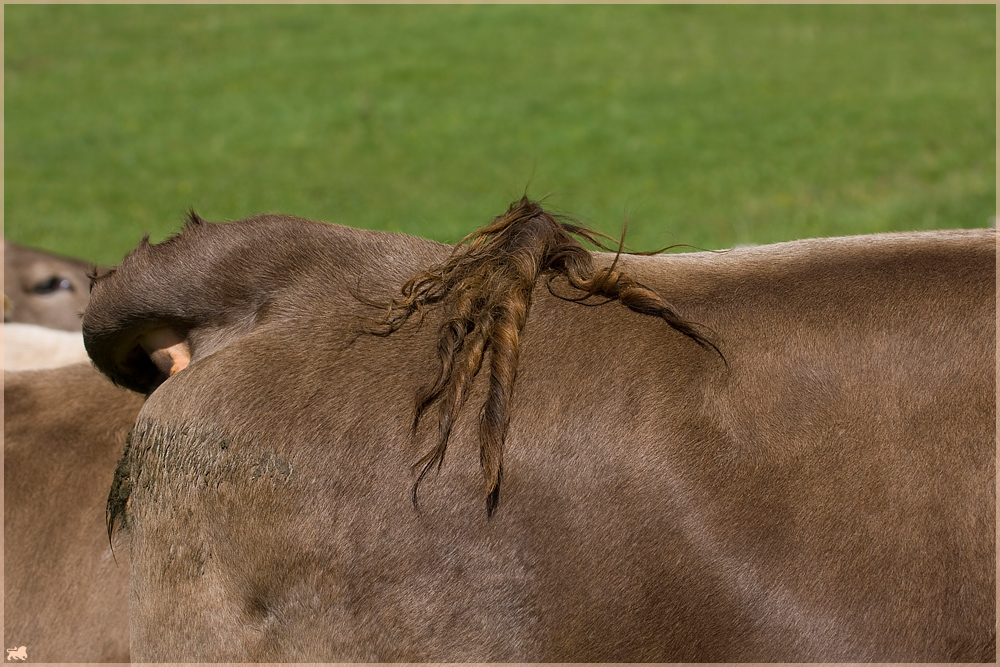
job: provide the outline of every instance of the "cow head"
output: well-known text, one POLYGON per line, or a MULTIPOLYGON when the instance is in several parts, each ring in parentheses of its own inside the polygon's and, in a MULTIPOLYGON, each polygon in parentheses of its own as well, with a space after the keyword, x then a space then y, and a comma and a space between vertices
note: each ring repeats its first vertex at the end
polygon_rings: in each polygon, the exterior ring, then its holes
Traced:
POLYGON ((269 246, 249 236, 247 226, 236 223, 224 226, 224 232, 191 212, 183 232, 159 244, 151 244, 147 237, 114 269, 92 280, 92 300, 82 320, 86 349, 98 368, 117 384, 147 394, 173 374, 186 367, 194 355, 206 356, 252 328, 267 309, 281 279, 266 281, 266 276, 275 272, 274 260, 281 252, 267 253, 269 246))
POLYGON ((4 321, 39 325, 51 328, 77 331, 81 329, 81 314, 89 301, 89 264, 82 261, 18 245, 4 239, 4 321))
POLYGON ((338 304, 357 303, 354 293, 374 284, 401 284, 428 250, 437 257, 446 249, 439 244, 397 234, 372 232, 282 215, 263 215, 227 223, 206 222, 192 212, 181 234, 154 245, 145 239, 114 269, 94 279, 90 302, 83 319, 84 342, 95 365, 117 384, 147 394, 172 375, 269 322, 308 313, 336 311, 338 304))

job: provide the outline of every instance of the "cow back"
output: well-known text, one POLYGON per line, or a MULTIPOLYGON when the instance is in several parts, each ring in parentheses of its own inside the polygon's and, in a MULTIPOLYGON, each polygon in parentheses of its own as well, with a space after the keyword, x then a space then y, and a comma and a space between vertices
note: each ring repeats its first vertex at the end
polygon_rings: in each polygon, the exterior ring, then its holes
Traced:
POLYGON ((101 368, 120 381, 156 387, 138 418, 122 473, 132 493, 121 515, 130 536, 133 562, 133 645, 138 659, 416 661, 913 661, 990 659, 994 652, 995 239, 992 230, 816 240, 722 253, 645 257, 592 256, 596 276, 618 273, 656 293, 708 344, 621 299, 582 300, 569 275, 535 283, 519 334, 515 389, 509 396, 500 486, 484 478, 482 414, 494 391, 492 372, 475 373, 463 392, 441 459, 426 458, 442 433, 442 413, 413 419, 443 365, 442 334, 454 319, 447 302, 385 333, 379 308, 407 277, 447 260, 447 251, 424 241, 286 221, 254 222, 272 249, 262 251, 243 227, 212 226, 174 241, 173 258, 198 248, 242 247, 244 258, 260 256, 256 281, 237 283, 240 296, 213 317, 199 275, 166 272, 154 252, 136 251, 144 273, 97 282, 88 345, 101 368), (164 378, 136 345, 142 329, 183 321, 193 356, 186 369, 164 378), (155 295, 123 286, 152 273, 163 283, 155 295), (295 250, 294 280, 270 250, 295 250), (428 459, 436 463, 413 491, 428 459))

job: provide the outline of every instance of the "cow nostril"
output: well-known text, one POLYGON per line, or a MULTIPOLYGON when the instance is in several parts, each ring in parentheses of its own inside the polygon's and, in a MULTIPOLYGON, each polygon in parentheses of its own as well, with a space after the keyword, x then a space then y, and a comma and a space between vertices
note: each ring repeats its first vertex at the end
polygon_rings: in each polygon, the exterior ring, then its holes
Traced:
POLYGON ((69 279, 53 276, 48 279, 35 284, 32 289, 35 294, 44 295, 50 294, 62 290, 73 290, 72 282, 69 279))

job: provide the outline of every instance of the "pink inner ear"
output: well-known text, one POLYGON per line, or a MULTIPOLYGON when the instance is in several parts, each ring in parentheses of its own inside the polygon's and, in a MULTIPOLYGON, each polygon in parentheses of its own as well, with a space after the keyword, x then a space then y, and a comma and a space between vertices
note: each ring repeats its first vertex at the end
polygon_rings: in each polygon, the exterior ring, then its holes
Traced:
POLYGON ((190 363, 191 355, 188 343, 169 328, 160 328, 142 335, 139 339, 140 344, 160 371, 169 376, 181 371, 190 363))

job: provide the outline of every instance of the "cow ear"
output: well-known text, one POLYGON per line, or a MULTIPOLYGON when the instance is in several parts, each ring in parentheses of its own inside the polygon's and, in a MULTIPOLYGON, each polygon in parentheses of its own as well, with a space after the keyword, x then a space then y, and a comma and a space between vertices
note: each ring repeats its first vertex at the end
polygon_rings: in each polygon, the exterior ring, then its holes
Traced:
POLYGON ((140 336, 138 342, 148 355, 153 363, 164 376, 169 377, 187 367, 191 359, 191 352, 187 341, 171 328, 164 327, 152 330, 140 336))

